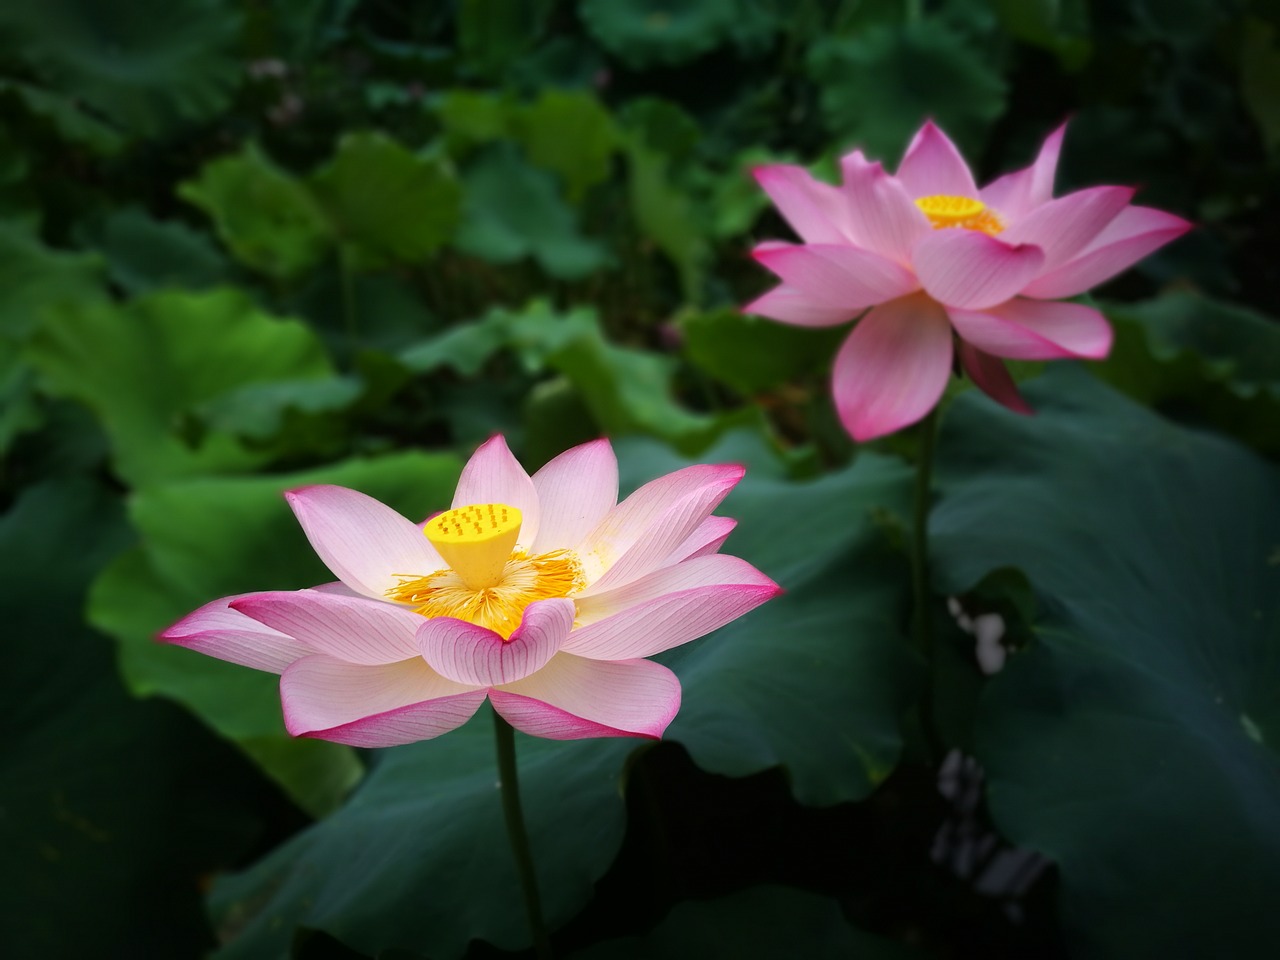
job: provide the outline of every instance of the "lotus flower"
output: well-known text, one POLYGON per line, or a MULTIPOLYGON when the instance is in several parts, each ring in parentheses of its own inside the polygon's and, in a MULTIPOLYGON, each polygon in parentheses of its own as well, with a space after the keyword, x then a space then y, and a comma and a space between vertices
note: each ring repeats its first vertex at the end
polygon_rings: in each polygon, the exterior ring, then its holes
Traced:
POLYGON ((927 121, 912 141, 895 177, 856 151, 843 158, 841 188, 818 182, 799 166, 775 165, 756 169, 757 180, 805 243, 765 242, 753 250, 754 257, 783 281, 742 310, 800 326, 837 326, 867 311, 840 348, 833 365, 833 394, 838 414, 849 433, 859 442, 892 432, 920 419, 939 401, 953 368, 953 332, 958 337, 959 361, 977 385, 996 400, 1018 412, 1029 412, 1000 358, 1042 360, 1071 357, 1099 359, 1108 354, 1113 334, 1103 314, 1087 306, 1062 301, 1106 280, 1189 229, 1188 222, 1158 210, 1131 205, 1132 188, 1097 186, 1053 199, 1052 188, 1065 125, 1049 136, 1033 164, 979 189, 957 148, 937 126, 927 121))
POLYGON ((432 738, 464 724, 488 697, 496 711, 518 730, 552 740, 615 735, 659 738, 680 707, 680 684, 669 668, 643 658, 702 636, 776 595, 778 586, 744 560, 717 552, 736 522, 711 513, 743 476, 741 466, 693 465, 652 481, 618 504, 618 468, 611 446, 603 439, 565 451, 530 478, 498 435, 480 447, 461 474, 451 509, 418 525, 364 494, 337 486, 308 486, 285 494, 314 549, 339 582, 301 591, 256 593, 224 598, 203 606, 162 633, 160 639, 238 664, 279 674, 284 722, 288 732, 363 747, 382 747, 432 738))

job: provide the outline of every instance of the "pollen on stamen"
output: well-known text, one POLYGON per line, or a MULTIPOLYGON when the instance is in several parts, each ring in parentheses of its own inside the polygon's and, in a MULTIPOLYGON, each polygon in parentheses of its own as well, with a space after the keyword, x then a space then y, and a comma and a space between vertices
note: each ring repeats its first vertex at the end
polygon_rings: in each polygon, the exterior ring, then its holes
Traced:
POLYGON ((915 199, 915 204, 928 218, 934 229, 957 228, 973 230, 992 235, 1002 232, 1005 226, 998 214, 981 201, 974 198, 952 195, 932 195, 915 199))
POLYGON ((535 601, 572 595, 586 584, 581 562, 572 550, 559 550, 534 556, 518 550, 510 555, 496 584, 479 590, 468 587, 456 570, 440 570, 426 576, 396 575, 401 582, 387 591, 387 599, 408 605, 424 617, 450 617, 464 620, 495 631, 505 640, 518 628, 526 608, 535 601))

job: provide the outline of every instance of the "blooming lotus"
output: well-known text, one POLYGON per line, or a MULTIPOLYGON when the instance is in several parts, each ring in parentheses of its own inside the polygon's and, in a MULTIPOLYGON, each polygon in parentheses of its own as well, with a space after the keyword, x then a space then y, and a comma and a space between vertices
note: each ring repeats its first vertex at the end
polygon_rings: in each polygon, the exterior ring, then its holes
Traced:
POLYGON ((758 168, 755 177, 805 243, 763 242, 752 255, 783 282, 742 309, 800 327, 838 325, 866 312, 840 348, 833 365, 833 395, 839 416, 853 438, 864 441, 920 420, 939 400, 953 368, 953 339, 957 339, 960 363, 980 388, 1011 409, 1029 413, 1001 359, 1105 358, 1113 336, 1105 317, 1089 306, 1062 301, 1106 280, 1189 229, 1188 222, 1159 210, 1131 205, 1132 188, 1100 185, 1053 199, 1053 183, 1065 125, 1049 136, 1032 165, 979 188, 955 145, 930 121, 914 137, 895 177, 856 151, 843 158, 840 188, 816 181, 800 166, 776 165, 758 168))
POLYGON ((529 734, 554 739, 606 736, 660 737, 680 706, 680 684, 671 670, 645 657, 705 635, 777 594, 777 585, 744 560, 717 552, 736 523, 711 513, 745 473, 736 465, 695 465, 653 480, 619 503, 617 462, 605 439, 570 449, 529 477, 498 436, 479 447, 463 471, 450 509, 418 525, 365 494, 337 486, 309 486, 285 494, 314 549, 339 582, 299 591, 250 593, 209 602, 162 633, 160 638, 227 661, 279 674, 284 724, 290 733, 365 747, 383 747, 435 737, 465 723, 487 698, 507 723, 529 734))

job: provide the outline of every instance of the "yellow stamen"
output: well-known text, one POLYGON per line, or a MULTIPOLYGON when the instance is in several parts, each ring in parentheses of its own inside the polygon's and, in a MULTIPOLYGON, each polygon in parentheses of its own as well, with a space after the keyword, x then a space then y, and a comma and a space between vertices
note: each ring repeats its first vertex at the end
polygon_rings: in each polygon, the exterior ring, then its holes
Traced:
POLYGON ((915 204, 928 218, 935 229, 957 228, 976 230, 990 235, 996 235, 1004 229, 1004 223, 996 213, 979 200, 955 195, 932 195, 916 199, 915 204))
POLYGON ((519 625, 526 607, 537 600, 568 596, 586 585, 582 564, 571 550, 560 550, 534 556, 518 550, 507 559, 496 583, 483 589, 475 589, 466 584, 457 569, 441 570, 424 577, 401 575, 401 583, 387 592, 388 599, 414 606, 415 612, 427 617, 451 617, 461 619, 495 631, 506 640, 519 625))
POLYGON ((449 510, 430 520, 423 529, 426 536, 468 589, 479 592, 494 586, 503 578, 505 567, 517 542, 522 520, 521 510, 504 504, 479 504, 449 510))

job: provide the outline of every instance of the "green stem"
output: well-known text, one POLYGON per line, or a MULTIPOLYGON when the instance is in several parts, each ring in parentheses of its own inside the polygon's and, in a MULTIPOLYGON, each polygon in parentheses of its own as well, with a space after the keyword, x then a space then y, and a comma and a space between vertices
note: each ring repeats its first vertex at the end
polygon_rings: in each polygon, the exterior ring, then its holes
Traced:
POLYGON ((905 7, 906 21, 909 23, 919 22, 922 18, 923 14, 923 0, 905 0, 905 7))
POLYGON ((926 686, 921 704, 921 720, 927 742, 936 762, 941 761, 945 751, 937 729, 934 705, 937 675, 928 558, 928 518, 931 502, 931 480, 939 410, 936 405, 919 425, 918 432, 919 442, 914 499, 914 512, 912 529, 911 564, 915 638, 917 646, 926 663, 926 686))
POLYGON ((535 870, 520 801, 514 738, 514 729, 494 710, 495 733, 501 794, 505 821, 521 886, 527 919, 539 960, 551 960, 552 954, 548 934, 543 920, 535 870))

